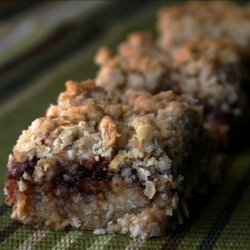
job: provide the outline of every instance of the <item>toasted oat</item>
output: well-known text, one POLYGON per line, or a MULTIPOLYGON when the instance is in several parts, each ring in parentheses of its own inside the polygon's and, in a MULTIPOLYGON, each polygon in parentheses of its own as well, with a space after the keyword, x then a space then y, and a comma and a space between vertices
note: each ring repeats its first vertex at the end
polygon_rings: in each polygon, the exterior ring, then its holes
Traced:
MULTIPOLYGON (((104 54, 103 48, 99 51, 96 57, 96 61, 101 67, 96 80, 97 85, 102 87, 109 91, 116 89, 132 88, 134 89, 147 90, 154 92, 161 89, 161 78, 168 73, 166 70, 169 61, 167 57, 162 55, 161 51, 156 48, 149 32, 138 33, 140 32, 129 35, 127 42, 120 44, 117 55, 113 56, 111 52, 107 53, 111 56, 103 58, 104 54)), ((104 50, 108 51, 108 49, 104 50)))
POLYGON ((249 50, 250 42, 250 25, 249 5, 242 5, 229 1, 190 1, 180 5, 168 6, 159 12, 158 29, 160 33, 159 43, 161 47, 167 50, 171 49, 174 46, 182 45, 191 40, 198 37, 208 37, 224 41, 236 45, 240 48, 249 50))
POLYGON ((206 146, 206 140, 201 123, 201 110, 193 99, 188 97, 175 95, 172 91, 164 92, 157 95, 133 90, 128 91, 122 95, 118 93, 108 93, 95 85, 94 81, 90 80, 82 83, 66 82, 67 90, 60 95, 57 105, 51 106, 44 117, 35 120, 28 129, 23 132, 13 150, 13 154, 9 159, 8 167, 9 171, 6 185, 7 203, 13 206, 12 218, 39 227, 59 229, 70 227, 93 230, 97 233, 117 232, 143 238, 162 235, 167 227, 171 225, 169 218, 179 209, 179 200, 189 196, 196 187, 196 183, 185 178, 186 174, 192 170, 194 176, 199 176, 205 165, 201 166, 201 158, 206 146), (182 186, 189 186, 188 193, 182 186), (194 155, 194 148, 198 151, 194 155))
MULTIPOLYGON (((107 60, 100 64, 100 69, 96 80, 98 85, 104 88, 108 91, 124 91, 128 88, 132 88, 141 91, 146 90, 152 93, 157 93, 164 90, 170 89, 179 94, 186 94, 198 99, 200 103, 205 109, 205 116, 204 125, 213 141, 217 144, 224 144, 230 137, 233 123, 241 115, 245 105, 245 97, 243 93, 241 84, 243 78, 241 57, 234 47, 223 42, 215 40, 211 38, 198 38, 177 47, 168 48, 168 51, 164 51, 158 47, 152 38, 148 33, 135 33, 130 35, 128 40, 120 45, 117 55, 110 56, 107 60), (147 60, 147 64, 143 63, 147 60)), ((139 144, 141 137, 137 137, 139 144)))

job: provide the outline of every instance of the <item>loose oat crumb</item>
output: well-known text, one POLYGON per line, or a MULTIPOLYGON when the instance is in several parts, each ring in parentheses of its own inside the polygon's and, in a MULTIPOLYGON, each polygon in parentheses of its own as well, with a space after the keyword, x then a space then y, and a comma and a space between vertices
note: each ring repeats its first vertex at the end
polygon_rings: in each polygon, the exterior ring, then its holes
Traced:
POLYGON ((24 181, 20 180, 18 183, 18 188, 20 192, 23 192, 27 190, 27 186, 24 181))

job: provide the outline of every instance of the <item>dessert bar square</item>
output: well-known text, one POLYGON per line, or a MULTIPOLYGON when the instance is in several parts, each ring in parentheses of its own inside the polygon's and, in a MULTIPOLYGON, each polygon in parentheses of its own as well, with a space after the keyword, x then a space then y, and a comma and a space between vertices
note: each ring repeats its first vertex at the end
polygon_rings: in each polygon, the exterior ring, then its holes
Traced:
POLYGON ((166 229, 172 225, 177 217, 181 221, 183 216, 189 216, 185 201, 201 187, 201 176, 205 176, 206 171, 207 141, 202 125, 202 111, 194 99, 186 96, 179 96, 170 91, 165 92, 155 95, 142 91, 128 90, 122 95, 109 93, 95 85, 94 81, 90 80, 82 83, 66 82, 67 90, 59 96, 58 105, 52 105, 48 110, 46 116, 36 119, 27 130, 23 131, 9 158, 8 167, 8 175, 5 188, 7 204, 13 206, 12 218, 39 228, 63 229, 68 227, 91 230, 98 234, 115 232, 143 238, 163 235, 166 229))
POLYGON ((181 46, 194 39, 207 37, 218 40, 233 46, 240 56, 243 72, 243 88, 250 97, 250 89, 248 84, 250 77, 249 73, 250 63, 250 3, 239 4, 234 1, 189 1, 183 4, 168 6, 159 11, 157 28, 159 32, 158 43, 161 48, 166 51, 172 50, 175 47, 181 46))
POLYGON ((250 20, 250 4, 242 4, 240 5, 233 1, 189 1, 185 3, 177 5, 169 6, 160 10, 158 19, 159 43, 162 48, 168 49, 174 46, 180 46, 195 38, 202 37, 208 37, 226 42, 234 45, 239 49, 247 51, 249 56, 249 50, 250 28, 249 24, 250 20))

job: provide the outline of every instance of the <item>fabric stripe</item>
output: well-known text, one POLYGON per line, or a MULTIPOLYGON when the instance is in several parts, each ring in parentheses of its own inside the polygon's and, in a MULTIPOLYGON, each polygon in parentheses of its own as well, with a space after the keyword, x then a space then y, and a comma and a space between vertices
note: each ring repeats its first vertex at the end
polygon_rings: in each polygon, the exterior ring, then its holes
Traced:
MULTIPOLYGON (((84 232, 78 231, 71 231, 73 232, 69 232, 57 242, 57 244, 50 250, 58 250, 63 248, 66 249, 70 249, 69 247, 77 241, 79 240, 79 238, 83 236, 84 232)), ((86 249, 91 242, 87 243, 86 244, 85 249, 86 249)))
MULTIPOLYGON (((95 72, 91 69, 93 69, 92 58, 94 53, 100 45, 107 44, 113 44, 117 42, 122 36, 121 34, 125 34, 127 30, 131 30, 131 25, 136 22, 132 17, 128 25, 125 26, 125 22, 119 24, 113 25, 112 29, 106 34, 105 39, 101 39, 96 43, 91 45, 92 49, 88 48, 82 50, 74 55, 70 57, 64 62, 57 65, 53 68, 50 68, 47 72, 52 74, 45 73, 44 76, 37 81, 32 81, 32 85, 36 85, 37 82, 40 86, 39 88, 35 87, 31 87, 27 90, 23 90, 21 93, 14 97, 4 104, 0 105, 0 118, 4 116, 9 112, 10 112, 22 102, 26 99, 30 98, 32 94, 35 95, 42 89, 42 86, 47 86, 56 80, 52 78, 56 75, 63 79, 70 79, 71 77, 66 78, 64 73, 65 71, 69 72, 71 70, 66 70, 66 67, 72 70, 75 68, 80 69, 81 63, 84 69, 84 61, 87 57, 90 65, 86 64, 84 71, 79 71, 75 70, 74 71, 74 79, 79 77, 79 72, 81 72, 81 79, 88 77, 95 72), (58 65, 65 65, 65 69, 61 69, 63 68, 58 65), (77 58, 77 60, 73 61, 73 58, 77 58), (89 72, 88 74, 86 68, 88 68, 89 72), (88 50, 92 50, 91 54, 88 50), (120 38, 114 38, 115 36, 120 38), (112 38, 115 40, 112 42, 112 38), (42 79, 46 79, 44 82, 42 79), (26 94, 27 91, 30 94, 26 94), (39 84, 42 81, 43 83, 39 84)), ((137 20, 138 22, 145 12, 137 13, 139 19, 137 20)), ((149 25, 143 25, 143 21, 137 25, 141 28, 149 25)), ((60 92, 58 87, 57 94, 60 92)), ((59 84, 63 84, 64 80, 59 84)))
POLYGON ((241 178, 245 170, 245 165, 249 158, 247 155, 242 155, 239 157, 237 157, 231 160, 231 164, 230 171, 226 179, 223 186, 218 189, 211 190, 208 194, 199 197, 189 204, 190 209, 191 217, 190 221, 185 224, 182 228, 173 232, 163 249, 185 249, 188 247, 197 249, 199 247, 200 243, 210 229, 235 188, 239 179, 241 178), (235 175, 235 171, 237 168, 237 175, 235 175), (193 203, 194 207, 190 207, 193 203))
POLYGON ((134 240, 133 238, 127 246, 126 246, 125 250, 141 249, 142 246, 145 242, 146 241, 139 238, 134 238, 134 240))
MULTIPOLYGON (((28 16, 25 15, 21 21, 19 20, 16 21, 19 26, 19 22, 26 24, 30 22, 30 18, 32 20, 31 35, 30 33, 31 38, 24 44, 20 45, 23 49, 23 53, 12 60, 7 62, 1 66, 1 74, 5 74, 9 72, 7 71, 18 72, 17 67, 20 66, 27 65, 29 61, 29 57, 34 57, 41 61, 44 56, 42 51, 40 51, 46 47, 53 47, 57 46, 67 48, 67 46, 61 46, 65 39, 69 40, 70 36, 66 36, 66 33, 60 36, 60 40, 58 41, 54 40, 58 37, 58 31, 61 35, 63 29, 68 31, 70 27, 77 26, 72 24, 64 24, 65 21, 74 15, 76 20, 81 23, 84 23, 84 20, 87 19, 86 14, 91 17, 91 13, 96 9, 101 12, 101 8, 98 6, 104 6, 99 2, 55 2, 49 5, 44 4, 42 13, 38 10, 28 16), (82 18, 78 18, 77 14, 85 12, 83 11, 87 12, 82 18), (26 49, 27 43, 30 44, 28 52, 26 49), (63 11, 68 10, 63 15, 59 14, 63 11), (54 30, 57 25, 59 26, 58 30, 54 30), (36 41, 35 46, 31 46, 36 41), (36 37, 39 37, 38 41, 37 42, 36 37), (52 33, 53 29, 55 33, 52 33), (93 6, 95 8, 92 10, 93 6), (38 56, 42 54, 43 56, 38 56), (43 34, 41 37, 41 33, 43 34), (96 6, 97 4, 98 8, 96 6)), ((0 86, 6 85, 9 82, 3 79, 0 84, 0 86)), ((87 30, 81 28, 77 30, 81 33, 87 30)), ((3 43, 3 38, 0 41, 0 51, 1 49, 1 43, 3 43)), ((1 54, 0 60, 2 60, 3 55, 1 54)), ((74 41, 73 35, 70 39, 74 41)), ((6 49, 1 52, 6 53, 6 49)), ((4 42, 9 45, 8 41, 4 42)), ((8 55, 12 53, 12 49, 8 55)), ((12 38, 11 41, 16 40, 12 38)), ((76 23, 75 19, 73 23, 76 23)), ((22 35, 25 32, 21 32, 22 35)), ((34 67, 32 64, 30 66, 34 67)))
MULTIPOLYGON (((51 249, 57 245, 61 240, 64 237, 71 232, 65 231, 56 231, 50 230, 40 241, 34 244, 33 245, 32 249, 38 249, 40 250, 45 249, 43 250, 51 249)), ((62 244, 59 249, 63 249, 63 248, 62 244)))
POLYGON ((100 10, 89 17, 84 19, 84 22, 93 24, 90 26, 86 26, 83 30, 81 20, 79 21, 70 28, 66 29, 64 28, 60 30, 45 42, 45 44, 40 45, 41 47, 36 48, 35 51, 30 51, 25 57, 20 57, 16 63, 17 67, 12 63, 1 69, 0 72, 7 72, 2 78, 2 82, 4 82, 0 88, 0 100, 3 100, 14 91, 14 92, 18 91, 23 84, 25 84, 35 75, 54 64, 63 58, 68 57, 70 54, 83 47, 85 43, 91 43, 98 33, 99 36, 110 24, 111 26, 114 19, 113 8, 119 7, 116 12, 118 12, 116 18, 117 19, 121 19, 131 11, 135 12, 140 6, 138 3, 133 5, 133 9, 130 5, 124 5, 124 9, 120 4, 105 8, 100 10), (103 22, 99 22, 98 16, 103 15, 107 17, 103 22), (47 46, 51 47, 49 51, 45 52, 47 46), (20 68, 17 68, 19 64, 20 68), (11 72, 7 71, 11 69, 11 72), (15 74, 11 73, 15 71, 15 74), (25 58, 26 57, 32 57, 30 58, 25 58))
POLYGON ((33 246, 41 241, 46 235, 49 231, 47 230, 36 230, 32 235, 21 244, 18 246, 17 250, 31 250, 33 246))
POLYGON ((219 238, 214 246, 214 249, 218 250, 223 248, 226 249, 242 250, 243 249, 250 249, 250 211, 249 207, 250 195, 250 183, 248 182, 249 183, 248 188, 245 193, 238 205, 235 211, 231 216, 229 221, 228 222, 219 238))
POLYGON ((12 234, 20 228, 22 224, 18 222, 12 221, 10 225, 5 228, 4 230, 0 231, 0 243, 1 243, 12 234))
POLYGON ((250 161, 249 155, 243 154, 237 157, 236 157, 229 172, 227 177, 224 181, 223 185, 219 187, 213 195, 212 199, 208 203, 208 204, 197 219, 185 236, 181 241, 177 249, 198 249, 203 239, 208 233, 220 213, 236 187, 239 180, 241 179, 246 167, 246 163, 250 161))
MULTIPOLYGON (((113 245, 114 246, 118 246, 116 247, 120 249, 125 249, 131 242, 133 240, 130 236, 126 235, 117 234, 111 239, 110 239, 106 247, 106 249, 111 249, 113 245)), ((104 235, 103 237, 105 237, 104 235)))
POLYGON ((6 230, 4 229, 6 228, 11 224, 12 220, 10 216, 11 216, 10 212, 9 211, 5 213, 0 217, 0 223, 1 221, 0 226, 0 231, 6 230))
POLYGON ((1 246, 2 249, 11 249, 11 250, 15 249, 34 233, 35 230, 28 226, 21 224, 19 228, 12 233, 8 235, 2 243, 1 246))
POLYGON ((167 236, 154 238, 147 239, 144 243, 140 248, 140 250, 148 250, 155 249, 160 250, 158 249, 163 249, 166 242, 169 238, 169 236, 167 232, 166 235, 167 236))
POLYGON ((17 92, 26 85, 35 76, 47 68, 50 67, 64 58, 68 56, 79 49, 83 44, 83 38, 85 37, 89 43, 93 38, 90 37, 90 34, 94 34, 89 30, 80 34, 79 34, 77 30, 73 29, 74 33, 70 32, 70 29, 63 29, 60 30, 39 47, 33 51, 29 52, 35 56, 28 58, 21 58, 23 62, 19 68, 11 67, 11 71, 4 76, 2 78, 3 83, 0 87, 0 94, 1 102, 7 99, 5 98, 10 98, 13 93, 17 92), (60 39, 64 37, 64 40, 60 39), (46 48, 47 45, 50 48, 46 48), (43 45, 45 47, 43 50, 43 45), (15 74, 12 72, 15 71, 15 74))
POLYGON ((94 235, 92 232, 84 231, 73 231, 71 232, 70 232, 57 243, 52 249, 53 250, 58 250, 63 248, 66 249, 74 249, 78 247, 79 249, 92 250, 98 249, 99 250, 106 249, 106 245, 107 247, 109 243, 116 235, 115 234, 111 234, 103 236, 102 235, 98 236, 94 235))
POLYGON ((0 216, 2 216, 6 211, 10 210, 8 206, 5 204, 4 204, 0 206, 0 216))
POLYGON ((172 231, 168 232, 169 234, 169 238, 163 248, 164 249, 169 250, 173 250, 178 249, 179 245, 180 245, 182 240, 188 232, 192 226, 198 219, 200 215, 208 203, 212 196, 213 191, 211 190, 208 194, 197 197, 193 200, 190 201, 189 209, 190 211, 191 217, 187 222, 186 220, 185 224, 178 228, 172 231))
POLYGON ((37 5, 41 4, 42 1, 40 0, 36 0, 35 2, 30 0, 25 0, 27 1, 14 1, 16 2, 8 1, 3 3, 3 1, 1 1, 0 15, 0 19, 1 21, 11 18, 15 15, 19 14, 21 12, 25 11, 25 10, 37 7, 37 5))
POLYGON ((93 242, 90 247, 84 249, 89 250, 103 250, 107 249, 108 246, 111 240, 115 238, 116 235, 114 234, 108 234, 110 235, 100 236, 96 237, 96 238, 93 242))
POLYGON ((4 231, 12 222, 11 218, 10 217, 11 211, 10 207, 5 204, 4 204, 0 206, 0 232, 4 231))
POLYGON ((190 217, 192 217, 187 221, 185 221, 185 224, 178 228, 168 233, 170 234, 169 238, 163 248, 164 249, 169 249, 173 250, 178 249, 183 239, 192 227, 196 222, 197 221, 199 221, 201 215, 206 207, 213 196, 215 191, 217 190, 213 189, 206 194, 201 195, 191 200, 188 205, 190 213, 190 217))
MULTIPOLYGON (((46 67, 35 75, 30 75, 25 83, 21 87, 24 92, 20 94, 10 88, 12 94, 12 99, 6 99, 6 102, 0 106, 0 144, 1 150, 0 165, 4 166, 7 155, 20 132, 20 129, 26 127, 30 120, 43 113, 44 109, 52 99, 55 101, 55 97, 63 87, 63 82, 71 76, 75 79, 83 79, 95 72, 93 65, 89 65, 93 54, 94 48, 106 43, 114 38, 111 42, 112 45, 118 41, 118 37, 122 37, 128 25, 128 20, 125 20, 123 25, 119 22, 112 26, 119 28, 119 32, 109 32, 99 41, 93 46, 86 47, 80 51, 77 49, 75 53, 68 58, 62 55, 62 62, 54 67, 53 66, 57 61, 52 62, 52 67, 46 67), (33 88, 33 80, 36 86, 33 88), (81 56, 76 54, 81 52, 81 56), (109 35, 114 33, 113 37, 109 35), (28 94, 25 93, 28 89, 28 94)), ((57 249, 83 249, 87 248, 94 249, 124 249, 129 246, 132 249, 161 249, 166 240, 175 240, 167 238, 170 236, 147 240, 143 243, 124 236, 116 235, 110 238, 111 235, 103 236, 96 236, 89 232, 58 232, 52 231, 39 235, 38 231, 25 226, 22 226, 5 238, 4 242, 0 245, 0 249, 16 249, 16 247, 21 247, 21 249, 51 249, 57 246, 57 249)), ((233 171, 234 179, 229 179, 226 187, 220 189, 208 203, 200 215, 193 221, 189 228, 183 227, 183 232, 179 231, 180 235, 178 245, 178 249, 197 249, 203 239, 208 235, 209 231, 216 221, 217 216, 221 214, 224 207, 241 176, 235 167, 233 171)), ((228 217, 222 214, 226 220, 224 227, 214 245, 215 248, 222 249, 248 249, 250 244, 247 240, 247 234, 241 233, 248 230, 246 223, 237 221, 239 217, 240 211, 247 212, 240 207, 242 202, 246 205, 249 199, 249 195, 242 194, 241 199, 233 213, 228 217), (233 238, 236 242, 231 242, 233 238), (232 219, 235 214, 235 220, 232 219), (237 240, 237 232, 239 236, 237 240)), ((4 205, 0 207, 0 213, 3 209, 2 216, 0 215, 0 232, 1 232, 10 226, 9 209, 4 205)), ((55 57, 55 52, 52 45, 45 48, 45 53, 52 53, 55 57)), ((2 186, 6 169, 2 168, 0 179, 0 188, 2 186)), ((35 57, 35 54, 28 58, 33 62, 41 62, 39 58, 35 57)), ((103 29, 107 30, 111 25, 106 23, 103 29)), ((59 53, 64 54, 63 48, 58 48, 59 53)), ((18 64, 15 69, 20 70, 24 69, 18 64)), ((4 197, 0 194, 0 205, 4 197)), ((177 249, 176 245, 172 248, 170 243, 170 249, 177 249)), ((10 71, 13 75, 16 71, 10 71)), ((9 76, 7 80, 12 80, 9 76)), ((249 204, 244 206, 249 208, 249 204)), ((247 217, 241 217, 246 220, 247 217)), ((138 21, 131 21, 135 23, 138 21)))
POLYGON ((91 14, 92 8, 98 5, 98 7, 103 4, 103 2, 95 1, 52 1, 48 2, 43 2, 38 9, 36 8, 30 11, 26 11, 20 15, 17 16, 6 22, 0 24, 1 29, 0 30, 0 64, 1 64, 17 57, 40 42, 44 38, 45 38, 66 22, 77 19, 79 15, 84 13, 91 14))
POLYGON ((222 232, 230 217, 234 211, 236 209, 237 205, 245 192, 249 184, 248 180, 250 175, 250 168, 248 168, 244 174, 242 179, 239 182, 237 186, 231 195, 229 199, 218 216, 216 220, 210 230, 206 236, 203 240, 199 248, 200 250, 205 249, 213 249, 214 246, 217 240, 222 232))

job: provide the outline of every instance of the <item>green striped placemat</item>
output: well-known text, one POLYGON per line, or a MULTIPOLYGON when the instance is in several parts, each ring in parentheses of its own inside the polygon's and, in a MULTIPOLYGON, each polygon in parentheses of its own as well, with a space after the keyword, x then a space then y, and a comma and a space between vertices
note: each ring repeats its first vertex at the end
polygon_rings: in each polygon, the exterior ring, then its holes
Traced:
MULTIPOLYGON (((153 2, 146 2, 138 1, 118 3, 114 1, 105 4, 101 1, 95 1, 100 2, 93 6, 85 12, 84 8, 80 11, 72 7, 71 12, 76 11, 76 14, 65 20, 60 20, 60 14, 53 21, 53 29, 47 28, 40 33, 36 30, 23 40, 24 46, 20 43, 18 48, 13 44, 13 52, 8 58, 8 53, 0 51, 4 55, 0 61, 0 166, 0 188, 3 189, 6 172, 6 162, 9 154, 22 129, 26 128, 33 119, 43 115, 48 104, 55 102, 58 93, 64 89, 64 82, 69 79, 80 80, 93 77, 96 69, 93 63, 94 54, 100 46, 107 45, 113 48, 131 31, 154 29, 157 9, 164 3, 159 1, 153 2)), ((232 166, 227 176, 221 186, 213 190, 206 196, 198 197, 190 221, 180 228, 167 232, 165 237, 143 241, 125 236, 111 234, 98 236, 86 231, 61 231, 37 230, 10 220, 10 209, 4 203, 3 191, 0 195, 0 249, 113 249, 250 249, 250 171, 249 167, 250 159, 249 150, 245 150, 240 154, 232 155, 232 166)), ((20 22, 27 19, 27 10, 39 25, 39 18, 46 15, 50 8, 56 13, 60 13, 64 1, 40 4, 31 9, 18 12, 18 18, 12 15, 6 22, 20 22)), ((1 39, 8 35, 12 35, 14 24, 0 34, 1 39)), ((77 2, 69 1, 72 5, 77 2)))

